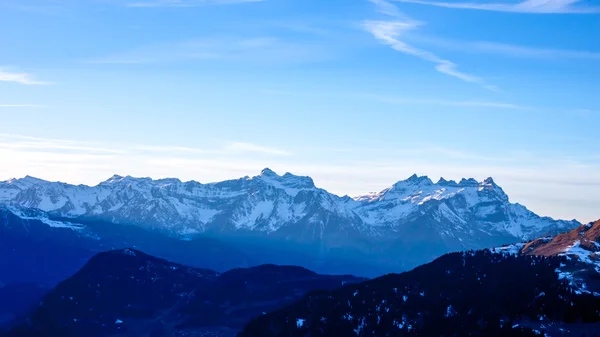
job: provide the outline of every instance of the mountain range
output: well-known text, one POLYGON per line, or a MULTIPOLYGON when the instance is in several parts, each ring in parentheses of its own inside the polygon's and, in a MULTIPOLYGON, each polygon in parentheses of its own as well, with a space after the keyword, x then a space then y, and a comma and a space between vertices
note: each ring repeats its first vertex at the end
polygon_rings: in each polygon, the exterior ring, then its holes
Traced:
POLYGON ((238 268, 222 273, 207 269, 193 268, 156 258, 134 249, 123 249, 99 253, 74 275, 62 282, 35 304, 3 337, 74 337, 137 336, 161 337, 192 336, 201 337, 345 336, 597 336, 600 328, 600 220, 555 236, 483 250, 449 253, 429 263, 400 274, 390 274, 370 280, 344 275, 334 276, 320 275, 301 267, 266 265, 248 268, 238 268))
MULTIPOLYGON (((380 192, 354 197, 338 196, 316 186, 311 178, 287 173, 280 175, 265 168, 259 175, 215 183, 182 182, 177 179, 153 179, 115 176, 95 186, 73 185, 28 177, 0 182, 0 203, 12 212, 25 218, 39 219, 51 226, 63 226, 64 222, 87 223, 94 221, 138 227, 180 240, 192 240, 210 237, 234 245, 260 263, 299 264, 320 272, 345 273, 373 276, 388 272, 406 270, 452 251, 492 247, 559 233, 582 225, 575 220, 565 221, 538 216, 520 204, 512 202, 491 177, 479 182, 474 179, 463 179, 458 182, 441 179, 436 183, 427 177, 414 175, 380 192)), ((67 226, 74 230, 82 230, 80 226, 67 226)))

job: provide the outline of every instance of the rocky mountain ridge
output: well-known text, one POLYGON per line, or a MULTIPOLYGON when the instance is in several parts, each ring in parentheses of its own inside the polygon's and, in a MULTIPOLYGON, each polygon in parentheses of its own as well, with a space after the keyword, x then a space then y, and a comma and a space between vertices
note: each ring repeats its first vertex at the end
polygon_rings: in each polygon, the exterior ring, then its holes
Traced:
POLYGON ((382 191, 352 198, 338 196, 316 187, 312 179, 287 173, 281 176, 266 168, 260 175, 215 183, 203 184, 194 181, 182 182, 177 179, 159 179, 124 177, 116 175, 96 186, 72 185, 29 177, 0 182, 0 202, 14 207, 41 210, 52 215, 72 218, 83 217, 96 217, 122 223, 162 228, 179 237, 210 231, 250 231, 270 234, 282 232, 298 223, 319 224, 321 229, 315 236, 325 235, 325 227, 338 226, 340 230, 379 238, 399 231, 415 217, 428 216, 439 222, 451 223, 454 228, 440 231, 448 239, 473 229, 471 224, 476 223, 478 233, 500 233, 523 239, 531 239, 544 232, 556 233, 581 225, 574 221, 558 221, 545 217, 540 217, 518 204, 511 204, 507 195, 490 177, 479 183, 474 179, 463 179, 458 182, 441 179, 436 184, 427 177, 414 175, 382 191))
MULTIPOLYGON (((478 182, 474 179, 463 179, 458 182, 441 179, 436 183, 427 177, 414 175, 380 192, 351 198, 338 196, 316 186, 311 178, 290 174, 279 175, 266 168, 259 175, 214 183, 182 182, 177 179, 158 179, 125 177, 116 175, 96 186, 72 185, 28 177, 0 182, 0 205, 25 219, 39 219, 50 226, 63 226, 76 231, 81 229, 81 224, 97 221, 121 225, 132 225, 173 238, 188 241, 209 237, 238 248, 258 263, 267 263, 300 265, 321 273, 348 274, 371 277, 410 269, 452 251, 488 248, 563 232, 582 225, 576 221, 564 221, 538 216, 520 204, 511 203, 503 189, 490 178, 478 182)), ((110 237, 112 232, 106 231, 102 234, 110 237)))

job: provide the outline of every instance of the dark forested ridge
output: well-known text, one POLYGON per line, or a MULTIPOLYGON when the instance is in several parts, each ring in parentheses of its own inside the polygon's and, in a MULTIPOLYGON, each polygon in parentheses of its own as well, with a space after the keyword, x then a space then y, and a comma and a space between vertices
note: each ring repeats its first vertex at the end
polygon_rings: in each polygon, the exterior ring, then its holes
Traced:
POLYGON ((545 334, 549 336, 600 336, 600 298, 590 293, 574 291, 567 279, 560 279, 556 269, 575 263, 566 257, 520 256, 483 250, 448 254, 428 264, 402 274, 391 274, 358 284, 348 285, 332 291, 316 291, 305 296, 301 301, 257 318, 249 323, 239 337, 297 336, 530 336, 545 334))
POLYGON ((130 336, 217 336, 233 336, 252 318, 300 299, 304 294, 316 289, 333 289, 346 283, 364 281, 352 276, 334 276, 320 275, 301 267, 265 265, 246 269, 235 269, 221 274, 212 270, 187 267, 147 255, 137 250, 125 249, 97 254, 77 273, 54 288, 25 320, 5 335, 12 337, 59 337, 130 336))

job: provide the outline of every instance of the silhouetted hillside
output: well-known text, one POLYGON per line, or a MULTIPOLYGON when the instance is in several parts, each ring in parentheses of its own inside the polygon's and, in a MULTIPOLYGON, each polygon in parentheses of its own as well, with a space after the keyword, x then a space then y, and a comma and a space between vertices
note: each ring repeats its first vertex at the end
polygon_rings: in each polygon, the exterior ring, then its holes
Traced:
POLYGON ((567 279, 560 279, 556 270, 574 263, 565 257, 521 256, 484 250, 473 252, 448 254, 428 264, 402 274, 391 274, 358 284, 349 285, 333 291, 318 291, 311 293, 298 302, 257 318, 248 324, 240 336, 244 337, 295 336, 531 336, 544 333, 550 336, 580 336, 584 334, 592 337, 594 331, 600 331, 600 297, 574 290, 567 279))
POLYGON ((226 336, 233 336, 252 318, 300 299, 307 292, 317 289, 332 289, 349 282, 358 282, 364 279, 347 276, 333 276, 319 275, 301 267, 267 265, 246 269, 236 269, 222 274, 210 270, 193 268, 169 262, 132 249, 126 249, 101 253, 93 257, 83 268, 70 278, 62 282, 45 297, 42 302, 22 324, 7 334, 12 337, 83 337, 106 336, 170 336, 175 333, 188 333, 202 336, 217 333, 226 336))

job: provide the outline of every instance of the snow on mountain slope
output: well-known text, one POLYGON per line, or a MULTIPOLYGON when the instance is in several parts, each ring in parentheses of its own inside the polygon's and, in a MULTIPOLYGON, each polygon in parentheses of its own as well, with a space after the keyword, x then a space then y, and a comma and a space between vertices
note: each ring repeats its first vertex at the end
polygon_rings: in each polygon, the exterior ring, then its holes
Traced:
MULTIPOLYGON (((385 225, 398 228, 405 224, 406 220, 414 216, 421 217, 429 212, 438 223, 446 223, 453 224, 458 231, 472 232, 477 231, 489 234, 505 234, 516 238, 529 239, 542 235, 553 234, 570 229, 579 225, 577 221, 556 221, 550 218, 538 216, 521 205, 517 204, 511 204, 508 197, 499 185, 495 183, 492 178, 487 178, 482 183, 472 179, 463 179, 459 182, 449 181, 442 178, 438 183, 434 183, 427 177, 420 177, 413 175, 405 181, 401 181, 379 193, 360 196, 355 199, 360 203, 355 209, 367 223, 380 226, 385 225)), ((442 234, 453 236, 452 232, 443 232, 442 234)))
POLYGON ((13 207, 41 210, 55 216, 100 218, 117 223, 140 225, 167 231, 176 237, 209 231, 216 232, 232 232, 247 231, 273 235, 284 233, 286 237, 303 236, 309 241, 322 241, 327 235, 339 239, 361 237, 390 240, 419 230, 426 231, 422 235, 440 236, 444 242, 455 242, 459 247, 472 248, 488 244, 482 237, 522 240, 544 235, 551 235, 579 226, 576 221, 561 221, 540 217, 518 204, 510 204, 507 194, 490 178, 478 183, 475 179, 463 179, 459 182, 443 180, 434 183, 427 177, 412 176, 380 192, 352 198, 338 196, 316 187, 312 179, 287 173, 281 176, 266 168, 260 175, 215 183, 203 184, 194 181, 182 182, 177 179, 159 179, 124 177, 116 175, 96 186, 72 185, 28 177, 0 182, 0 202, 13 207))
POLYGON ((518 255, 563 256, 567 258, 568 263, 562 264, 556 270, 560 279, 566 279, 578 294, 585 293, 592 294, 600 297, 600 219, 599 221, 580 226, 569 231, 555 236, 542 237, 529 242, 525 242, 502 246, 498 248, 493 249, 493 251, 507 254, 518 255))

